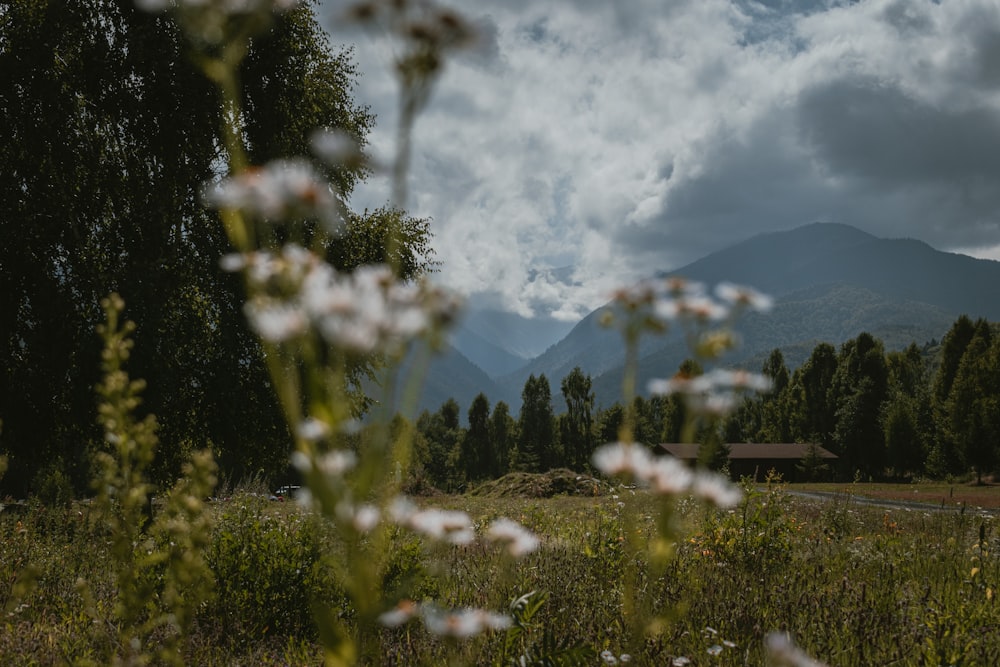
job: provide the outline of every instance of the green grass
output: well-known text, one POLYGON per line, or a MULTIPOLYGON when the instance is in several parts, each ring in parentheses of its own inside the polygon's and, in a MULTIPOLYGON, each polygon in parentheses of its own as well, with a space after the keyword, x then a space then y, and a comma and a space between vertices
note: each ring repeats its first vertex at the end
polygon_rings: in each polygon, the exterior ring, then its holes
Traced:
POLYGON ((877 483, 828 483, 794 484, 788 487, 797 491, 833 493, 877 499, 921 503, 935 506, 956 507, 966 506, 970 508, 1000 509, 1000 484, 992 483, 978 485, 974 483, 921 482, 905 484, 877 483))
MULTIPOLYGON (((736 511, 719 512, 685 500, 679 503, 684 538, 663 577, 638 582, 657 608, 673 619, 637 651, 633 664, 666 664, 683 655, 694 665, 765 664, 762 642, 768 631, 787 630, 806 651, 832 665, 939 664, 1000 664, 1000 611, 995 602, 1000 570, 996 554, 1000 543, 992 520, 968 513, 866 507, 847 500, 821 501, 797 498, 773 489, 755 495, 736 511)), ((622 490, 606 496, 534 498, 454 496, 435 498, 434 505, 466 510, 481 526, 498 515, 516 519, 544 537, 541 550, 515 563, 490 546, 428 547, 402 532, 394 540, 394 565, 386 586, 406 584, 416 597, 436 598, 443 606, 474 606, 503 611, 515 597, 535 590, 549 593, 528 640, 586 644, 597 651, 624 652, 628 638, 620 607, 625 560, 621 502, 644 518, 655 508, 646 494, 622 490)), ((320 664, 317 637, 310 621, 312 604, 320 603, 350 618, 344 597, 324 574, 324 556, 339 553, 337 544, 293 505, 242 498, 212 507, 217 519, 211 561, 219 577, 215 600, 203 607, 184 657, 189 664, 320 664)), ((75 584, 79 577, 89 581, 101 606, 114 604, 113 580, 101 525, 88 521, 85 504, 64 511, 33 507, 21 518, 0 516, 0 608, 0 664, 71 664, 101 653, 75 584), (14 590, 26 572, 36 583, 28 592, 14 590)), ((381 633, 382 654, 387 664, 440 664, 453 648, 412 624, 381 633)), ((501 635, 476 638, 456 653, 466 664, 493 664, 503 648, 501 635)))

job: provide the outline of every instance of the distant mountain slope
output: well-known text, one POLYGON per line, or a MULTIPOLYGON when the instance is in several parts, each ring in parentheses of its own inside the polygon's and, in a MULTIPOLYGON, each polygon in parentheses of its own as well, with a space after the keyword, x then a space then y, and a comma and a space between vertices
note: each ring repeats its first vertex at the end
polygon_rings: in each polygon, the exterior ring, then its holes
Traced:
POLYGON ((509 374, 526 365, 529 359, 512 353, 496 344, 489 341, 466 326, 460 326, 453 336, 452 346, 491 377, 497 377, 509 374))
MULTIPOLYGON (((841 343, 866 331, 882 340, 888 350, 901 349, 913 342, 922 344, 934 338, 940 339, 957 317, 938 306, 911 301, 900 301, 861 287, 843 284, 811 287, 781 298, 769 314, 749 314, 737 326, 744 344, 725 359, 725 365, 759 371, 765 358, 775 348, 782 348, 786 364, 793 369, 805 361, 819 342, 828 342, 839 348, 841 343)), ((638 374, 639 391, 644 394, 649 379, 671 376, 690 353, 682 341, 673 339, 640 359, 638 374)), ((605 406, 613 404, 621 394, 622 365, 593 378, 596 402, 605 406)))
POLYGON ((940 306, 952 312, 974 314, 992 319, 1000 319, 1000 263, 936 250, 922 242, 911 239, 880 239, 848 225, 832 223, 814 223, 788 231, 760 235, 694 262, 671 273, 713 285, 725 280, 748 285, 777 297, 812 286, 840 283, 860 286, 891 298, 918 301, 940 306))
MULTIPOLYGON (((787 231, 758 236, 706 257, 671 273, 712 285, 728 281, 752 286, 776 297, 776 308, 770 314, 749 316, 738 326, 745 343, 737 362, 776 347, 796 349, 807 355, 817 341, 826 341, 837 345, 865 330, 880 337, 890 349, 941 337, 959 314, 1000 320, 1000 263, 938 251, 919 241, 881 239, 844 224, 815 223, 787 231)), ((598 310, 583 319, 567 336, 523 368, 498 380, 502 394, 515 407, 527 375, 545 373, 557 395, 559 381, 577 365, 595 378, 595 394, 608 405, 619 393, 623 349, 617 334, 597 327, 598 310)), ((643 372, 655 376, 669 375, 687 355, 679 340, 648 340, 641 353, 643 372)), ((793 367, 802 360, 788 359, 793 367)))

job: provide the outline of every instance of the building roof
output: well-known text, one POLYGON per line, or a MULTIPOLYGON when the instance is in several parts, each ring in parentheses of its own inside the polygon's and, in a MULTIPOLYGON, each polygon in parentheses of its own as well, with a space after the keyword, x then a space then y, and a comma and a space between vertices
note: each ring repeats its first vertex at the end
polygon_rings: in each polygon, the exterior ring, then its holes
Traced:
MULTIPOLYGON (((812 445, 808 443, 728 443, 730 460, 745 459, 763 459, 770 460, 781 459, 800 460, 806 458, 812 445)), ((684 460, 694 460, 698 458, 698 452, 700 445, 696 443, 664 443, 659 446, 675 457, 684 460)), ((837 459, 837 456, 819 445, 815 445, 818 456, 823 459, 837 459)))

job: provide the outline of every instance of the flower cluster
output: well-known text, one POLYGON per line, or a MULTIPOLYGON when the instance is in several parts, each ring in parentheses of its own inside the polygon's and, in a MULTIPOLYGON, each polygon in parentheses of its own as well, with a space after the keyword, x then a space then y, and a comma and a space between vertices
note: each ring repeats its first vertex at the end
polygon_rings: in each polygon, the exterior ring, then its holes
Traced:
POLYGON ((312 253, 294 244, 284 246, 280 254, 264 251, 224 256, 222 267, 229 271, 244 270, 256 294, 244 307, 252 328, 264 339, 271 342, 281 342, 301 336, 314 328, 327 343, 359 355, 380 352, 398 355, 409 341, 419 337, 437 335, 453 321, 460 304, 456 296, 426 281, 404 282, 397 280, 389 267, 382 265, 365 265, 350 273, 339 272, 312 253))
POLYGON ((399 627, 417 616, 421 617, 429 632, 435 635, 460 639, 468 639, 489 630, 504 630, 512 626, 512 619, 508 616, 474 608, 467 608, 445 611, 433 605, 418 604, 410 600, 403 600, 395 607, 379 616, 379 622, 386 627, 399 627))
POLYGON ((298 219, 314 218, 322 221, 331 233, 338 232, 342 225, 339 203, 332 193, 329 185, 309 161, 302 159, 284 159, 273 161, 262 167, 255 167, 206 187, 203 197, 206 203, 213 208, 239 210, 252 219, 280 222, 298 219))
POLYGON ((505 518, 498 518, 491 523, 486 532, 487 537, 492 541, 506 543, 509 555, 518 558, 533 552, 539 547, 540 543, 538 537, 513 520, 505 518))
POLYGON ((677 394, 682 395, 689 408, 696 414, 720 417, 728 414, 737 407, 739 395, 746 392, 766 392, 772 388, 772 380, 765 375, 741 371, 715 369, 702 375, 690 376, 679 374, 669 379, 654 379, 649 382, 648 387, 651 394, 666 396, 677 394))
MULTIPOLYGON (((722 282, 715 288, 715 296, 710 295, 704 284, 675 277, 642 280, 632 286, 620 289, 613 294, 612 305, 602 314, 602 323, 606 325, 638 326, 642 330, 658 333, 665 333, 673 323, 677 322, 687 326, 701 327, 733 320, 745 310, 764 312, 769 311, 773 304, 772 299, 750 288, 722 282)), ((730 335, 729 347, 734 343, 733 334, 730 335)))
POLYGON ((712 503, 721 508, 733 508, 742 500, 742 491, 719 475, 705 471, 694 471, 674 457, 654 457, 644 445, 618 442, 601 446, 595 451, 592 459, 595 466, 605 475, 625 477, 648 487, 657 495, 674 495, 689 494, 712 503))

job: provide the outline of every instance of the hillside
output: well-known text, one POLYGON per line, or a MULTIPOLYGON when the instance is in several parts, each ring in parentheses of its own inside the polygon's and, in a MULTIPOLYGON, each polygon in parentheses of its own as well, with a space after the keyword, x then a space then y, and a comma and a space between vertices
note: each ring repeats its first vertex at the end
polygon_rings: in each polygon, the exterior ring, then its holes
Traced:
MULTIPOLYGON (((788 231, 756 236, 669 273, 713 285, 725 281, 753 286, 776 297, 776 307, 770 314, 748 316, 739 326, 745 346, 730 361, 748 360, 778 346, 789 351, 787 362, 794 368, 818 341, 827 341, 837 345, 865 330, 883 339, 889 350, 941 337, 959 314, 1000 320, 1000 263, 938 251, 921 242, 908 239, 881 239, 843 224, 815 223, 788 231)), ((577 365, 594 377, 598 403, 609 404, 618 397, 623 351, 617 334, 598 328, 596 310, 581 321, 567 336, 524 367, 497 380, 502 396, 516 409, 520 390, 529 374, 546 373, 556 395, 559 381, 577 365)), ((648 340, 641 353, 643 377, 670 375, 686 355, 686 350, 677 339, 648 340)))

